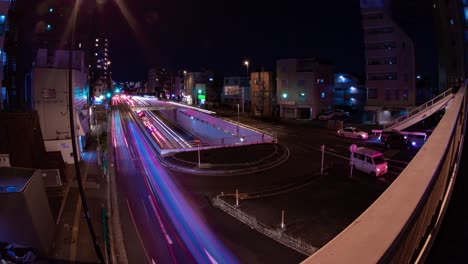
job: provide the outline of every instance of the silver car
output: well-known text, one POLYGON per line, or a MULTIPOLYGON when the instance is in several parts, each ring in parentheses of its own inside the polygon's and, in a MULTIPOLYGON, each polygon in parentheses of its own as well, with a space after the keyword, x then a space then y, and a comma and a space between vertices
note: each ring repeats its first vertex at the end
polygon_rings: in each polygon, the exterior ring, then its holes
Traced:
POLYGON ((353 127, 345 127, 347 128, 339 129, 337 132, 338 135, 344 137, 353 138, 364 139, 368 139, 369 136, 367 132, 365 132, 353 127))

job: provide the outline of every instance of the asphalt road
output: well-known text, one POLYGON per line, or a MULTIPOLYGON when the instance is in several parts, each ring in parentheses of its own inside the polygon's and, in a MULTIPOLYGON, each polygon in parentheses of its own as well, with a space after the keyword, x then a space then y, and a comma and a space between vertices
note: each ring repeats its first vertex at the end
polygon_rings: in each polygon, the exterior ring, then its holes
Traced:
MULTIPOLYGON (((264 223, 272 226, 279 225, 281 209, 286 209, 286 218, 291 220, 287 231, 317 246, 321 246, 331 239, 363 212, 398 176, 416 152, 403 150, 385 150, 383 145, 377 139, 361 140, 342 138, 335 135, 334 131, 326 130, 322 125, 312 126, 258 123, 248 124, 277 133, 280 142, 289 148, 291 155, 287 162, 271 170, 245 175, 194 176, 176 172, 172 173, 182 187, 191 194, 192 199, 204 208, 209 208, 205 198, 221 193, 233 195, 236 189, 246 197, 261 197, 241 201, 241 208, 264 223), (389 173, 376 179, 358 172, 350 180, 348 161, 350 144, 381 150, 389 162, 389 173), (327 176, 316 175, 320 170, 321 155, 320 148, 322 144, 326 145, 325 163, 327 167, 327 176)), ((239 244, 232 250, 243 260, 253 252, 257 252, 259 261, 253 263, 286 260, 278 263, 296 263, 303 258, 295 252, 287 250, 281 252, 281 258, 271 252, 278 252, 269 249, 270 254, 262 255, 267 247, 266 242, 253 244, 247 248, 239 246, 250 242, 248 232, 238 232, 234 237, 221 231, 232 228, 232 221, 215 222, 224 228, 215 233, 234 244, 239 244)), ((207 209, 204 216, 208 219, 214 219, 212 211, 207 209)), ((245 153, 246 156, 255 154, 245 153)))
MULTIPOLYGON (((118 141, 116 153, 119 189, 124 193, 121 199, 121 209, 126 208, 123 214, 124 231, 127 249, 142 246, 134 251, 143 251, 149 263, 153 258, 158 263, 190 263, 198 260, 195 251, 203 255, 203 250, 218 243, 227 253, 216 256, 218 261, 225 262, 224 257, 234 262, 249 263, 297 263, 307 257, 276 242, 252 230, 210 204, 208 198, 220 193, 233 194, 237 188, 241 193, 260 198, 250 198, 241 201, 241 208, 262 222, 271 226, 279 225, 281 209, 286 211, 287 232, 312 244, 319 247, 323 245, 337 234, 365 210, 398 176, 416 152, 401 150, 386 150, 376 139, 360 140, 337 137, 334 132, 323 127, 320 122, 312 125, 263 123, 242 120, 250 125, 274 132, 278 137, 279 142, 286 145, 291 153, 289 161, 273 169, 252 174, 236 175, 200 176, 168 171, 161 167, 151 168, 158 165, 144 143, 132 141, 141 137, 131 127, 132 120, 123 115, 124 125, 114 125, 118 141), (365 146, 382 151, 389 163, 389 172, 384 176, 373 178, 358 172, 350 179, 348 161, 350 144, 365 146), (206 248, 191 249, 185 233, 189 233, 191 238, 204 237, 205 235, 192 229, 198 229, 198 224, 209 234, 214 233, 215 239, 207 238, 206 248), (173 196, 174 192, 178 194, 177 199, 188 205, 176 218, 171 217, 171 209, 166 200, 173 196), (319 148, 322 144, 326 146, 325 161, 327 175, 320 175, 321 152, 319 148), (175 187, 167 191, 161 190, 169 180, 175 187), (187 220, 187 217, 194 220, 193 225, 175 222, 187 220), (142 161, 138 159, 138 155, 143 155, 142 161), (136 226, 133 232, 129 226, 136 226)), ((141 261, 141 254, 128 253, 128 255, 141 261)), ((246 156, 255 154, 245 152, 246 156)))

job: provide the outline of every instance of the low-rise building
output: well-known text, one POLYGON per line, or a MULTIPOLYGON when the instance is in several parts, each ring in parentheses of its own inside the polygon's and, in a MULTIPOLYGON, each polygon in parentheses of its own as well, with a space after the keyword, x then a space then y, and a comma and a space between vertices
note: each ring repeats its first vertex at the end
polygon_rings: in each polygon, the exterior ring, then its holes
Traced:
POLYGON ((363 81, 355 75, 343 73, 339 73, 334 75, 334 101, 335 107, 340 108, 340 106, 346 106, 352 108, 364 108, 366 101, 366 96, 367 96, 363 81))
POLYGON ((276 83, 275 74, 272 72, 261 71, 263 72, 253 72, 250 74, 251 78, 250 82, 251 84, 251 104, 252 114, 256 116, 265 117, 275 117, 276 113, 276 83))
POLYGON ((206 95, 211 92, 214 88, 213 86, 214 76, 213 72, 207 70, 199 72, 184 72, 184 91, 182 95, 182 101, 190 105, 196 105, 200 106, 205 104, 206 100, 206 95))
MULTIPOLYGON (((64 161, 69 164, 73 164, 73 152, 72 148, 69 112, 69 52, 68 50, 56 50, 52 53, 44 49, 39 49, 36 56, 35 64, 33 86, 34 109, 38 112, 42 134, 47 151, 61 151, 64 161)), ((71 78, 73 90, 73 105, 77 147, 77 155, 80 158, 89 128, 89 108, 88 104, 89 90, 86 68, 84 62, 84 53, 81 51, 72 51, 71 74, 71 78)))
POLYGON ((333 66, 330 62, 321 61, 315 58, 310 58, 306 59, 283 59, 277 61, 277 101, 281 118, 294 119, 314 119, 323 111, 331 109, 333 105, 333 66))
POLYGON ((237 107, 238 104, 241 112, 249 111, 251 97, 250 80, 248 77, 234 76, 226 77, 225 76, 224 81, 223 90, 221 94, 221 104, 226 105, 233 107, 237 107))

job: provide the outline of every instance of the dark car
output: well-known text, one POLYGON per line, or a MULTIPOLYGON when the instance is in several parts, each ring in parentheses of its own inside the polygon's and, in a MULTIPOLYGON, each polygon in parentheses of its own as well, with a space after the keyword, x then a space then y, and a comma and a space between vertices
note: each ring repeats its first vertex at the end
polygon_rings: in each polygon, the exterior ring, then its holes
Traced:
POLYGON ((396 130, 392 130, 388 131, 382 131, 379 138, 382 143, 386 143, 385 142, 388 136, 393 135, 402 135, 406 138, 403 134, 396 130))
POLYGON ((410 149, 414 147, 414 143, 406 138, 404 135, 400 134, 389 134, 386 138, 384 143, 386 148, 393 148, 406 149, 410 149))

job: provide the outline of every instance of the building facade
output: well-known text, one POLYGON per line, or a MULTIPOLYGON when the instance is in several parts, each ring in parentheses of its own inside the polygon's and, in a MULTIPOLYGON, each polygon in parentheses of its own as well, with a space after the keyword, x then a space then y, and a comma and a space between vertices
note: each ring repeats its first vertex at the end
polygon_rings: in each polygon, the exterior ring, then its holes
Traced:
POLYGON ((214 89, 213 84, 214 78, 214 74, 210 71, 206 70, 201 72, 184 72, 184 91, 182 95, 182 102, 186 103, 189 105, 195 105, 199 106, 204 105, 206 101, 206 97, 207 93, 211 93, 214 89))
POLYGON ((92 95, 94 98, 99 97, 103 94, 108 92, 112 92, 113 84, 111 76, 111 68, 110 53, 109 40, 107 36, 100 36, 95 38, 88 51, 89 52, 88 57, 89 81, 92 88, 92 95))
POLYGON ((371 123, 384 124, 415 107, 415 77, 414 54, 413 42, 403 30, 394 22, 390 16, 389 6, 388 1, 380 0, 361 0, 361 13, 364 36, 366 63, 366 78, 367 100, 365 108, 366 112, 365 119, 371 123))
POLYGON ((251 90, 251 113, 256 116, 263 117, 276 117, 276 77, 274 73, 270 72, 263 71, 261 72, 254 72, 250 73, 251 79, 250 78, 251 90))
POLYGON ((277 102, 279 109, 279 114, 281 118, 294 119, 314 119, 323 111, 331 109, 333 105, 333 65, 327 62, 321 61, 315 58, 307 59, 283 59, 277 61, 277 102))
POLYGON ((7 0, 1 0, 0 3, 0 85, 0 100, 0 110, 3 110, 7 108, 7 91, 3 84, 4 76, 4 68, 6 65, 6 60, 7 56, 4 47, 5 38, 6 32, 6 28, 9 10, 11 5, 11 1, 7 0))
MULTIPOLYGON (((39 49, 37 55, 35 63, 33 87, 34 101, 34 109, 38 112, 43 139, 47 151, 60 151, 65 162, 70 164, 73 163, 73 159, 69 112, 69 50, 55 50, 52 57, 48 49, 39 49)), ((89 90, 86 67, 84 61, 84 55, 83 51, 72 51, 72 69, 71 73, 73 92, 73 104, 77 146, 78 156, 80 159, 89 128, 89 108, 88 104, 89 90)))
POLYGON ((438 94, 453 86, 458 78, 462 78, 466 75, 465 62, 467 60, 467 56, 466 52, 468 36, 468 31, 465 31, 468 25, 468 1, 459 1, 433 0, 433 14, 435 21, 437 37, 438 55, 438 80, 437 84, 438 88, 438 94), (464 14, 460 11, 464 9, 464 14))
POLYGON ((174 89, 174 80, 172 72, 171 72, 164 68, 151 68, 148 72, 148 93, 154 93, 160 99, 169 99, 173 93, 174 89))
POLYGON ((351 108, 364 108, 366 101, 367 94, 362 80, 356 76, 349 74, 344 73, 334 74, 334 103, 335 107, 340 108, 340 106, 348 106, 351 108))
POLYGON ((223 88, 220 98, 222 104, 227 105, 233 107, 237 107, 238 103, 241 112, 250 112, 251 93, 250 84, 250 80, 248 77, 232 76, 230 77, 224 77, 223 88))

